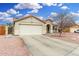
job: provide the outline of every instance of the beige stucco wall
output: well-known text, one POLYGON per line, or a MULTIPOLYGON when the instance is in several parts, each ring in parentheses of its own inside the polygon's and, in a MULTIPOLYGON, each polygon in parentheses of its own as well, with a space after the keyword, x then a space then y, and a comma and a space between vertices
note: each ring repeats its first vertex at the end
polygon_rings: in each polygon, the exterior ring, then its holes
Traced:
POLYGON ((74 32, 75 30, 79 29, 79 28, 72 27, 71 29, 70 27, 70 32, 74 32))
POLYGON ((47 33, 46 28, 46 24, 43 24, 43 34, 46 34, 47 33))
POLYGON ((15 23, 14 30, 14 35, 18 35, 19 31, 19 23, 17 23, 19 22, 15 23))
POLYGON ((34 18, 30 17, 32 18, 28 18, 17 22, 15 22, 14 30, 14 34, 17 35, 21 32, 19 32, 20 26, 20 24, 31 25, 42 25, 42 34, 45 34, 46 32, 46 25, 43 23, 39 21, 34 18))

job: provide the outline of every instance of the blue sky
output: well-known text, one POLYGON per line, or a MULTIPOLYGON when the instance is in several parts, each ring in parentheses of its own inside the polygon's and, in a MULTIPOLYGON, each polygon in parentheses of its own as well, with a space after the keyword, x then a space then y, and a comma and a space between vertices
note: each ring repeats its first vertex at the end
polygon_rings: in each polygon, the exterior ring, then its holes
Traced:
MULTIPOLYGON (((79 16, 79 4, 77 3, 64 3, 66 4, 62 3, 33 3, 35 4, 29 3, 24 3, 26 4, 22 3, 0 3, 0 24, 4 24, 8 23, 13 22, 13 18, 18 18, 29 15, 30 14, 32 14, 36 16, 40 16, 38 17, 42 19, 44 18, 47 19, 48 17, 52 15, 55 16, 60 13, 66 11, 69 13, 73 14, 73 15, 77 16, 77 21, 79 16)), ((77 23, 78 22, 79 22, 78 20, 77 23)))

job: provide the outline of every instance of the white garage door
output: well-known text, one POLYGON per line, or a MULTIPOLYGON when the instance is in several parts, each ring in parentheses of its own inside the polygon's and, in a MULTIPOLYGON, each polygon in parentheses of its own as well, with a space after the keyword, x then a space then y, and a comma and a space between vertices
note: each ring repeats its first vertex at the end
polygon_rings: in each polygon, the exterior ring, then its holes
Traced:
POLYGON ((20 35, 35 35, 42 34, 42 26, 29 25, 20 25, 20 35))

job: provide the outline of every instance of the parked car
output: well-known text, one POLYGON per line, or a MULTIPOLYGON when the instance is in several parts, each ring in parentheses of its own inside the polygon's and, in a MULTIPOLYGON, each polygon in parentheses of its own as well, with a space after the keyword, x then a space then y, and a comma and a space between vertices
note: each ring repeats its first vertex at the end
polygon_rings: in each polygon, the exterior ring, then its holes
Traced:
POLYGON ((78 30, 74 31, 74 33, 79 33, 79 28, 78 30))

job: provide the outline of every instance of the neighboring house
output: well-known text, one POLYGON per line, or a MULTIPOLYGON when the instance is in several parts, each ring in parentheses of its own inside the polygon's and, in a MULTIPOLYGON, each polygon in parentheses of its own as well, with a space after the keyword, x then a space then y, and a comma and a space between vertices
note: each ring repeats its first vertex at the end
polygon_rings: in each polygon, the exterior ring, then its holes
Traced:
POLYGON ((79 25, 76 24, 70 27, 65 28, 63 31, 64 32, 69 32, 73 33, 75 31, 79 29, 79 25))
POLYGON ((73 32, 79 29, 79 25, 75 25, 70 27, 70 32, 73 32))
POLYGON ((36 35, 40 34, 53 33, 53 24, 51 23, 53 23, 50 19, 46 20, 42 20, 34 16, 30 15, 25 17, 24 17, 15 21, 14 24, 14 32, 13 30, 14 35, 36 35))

